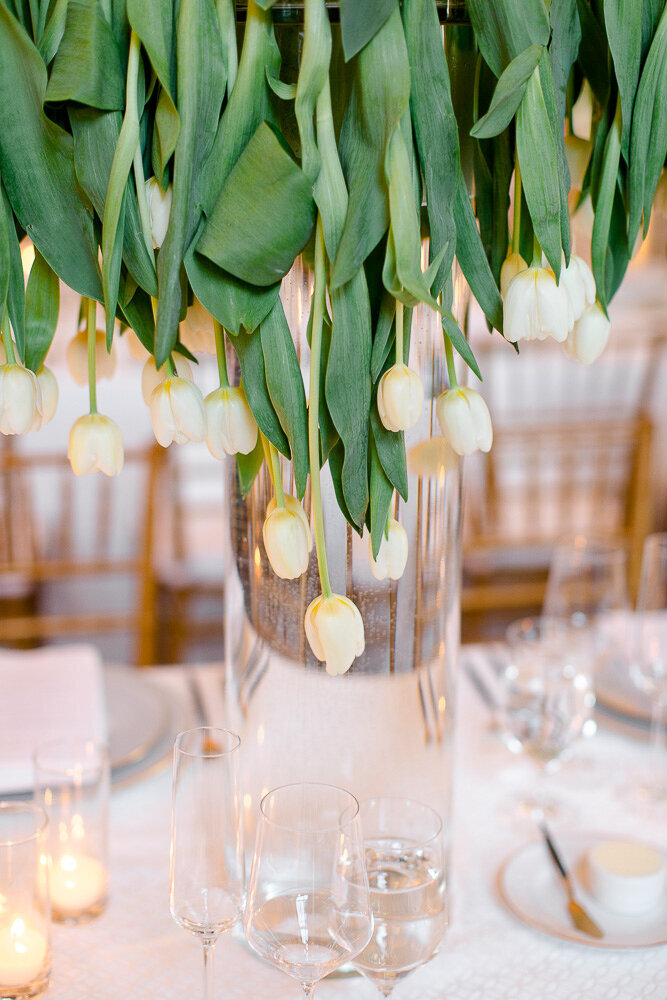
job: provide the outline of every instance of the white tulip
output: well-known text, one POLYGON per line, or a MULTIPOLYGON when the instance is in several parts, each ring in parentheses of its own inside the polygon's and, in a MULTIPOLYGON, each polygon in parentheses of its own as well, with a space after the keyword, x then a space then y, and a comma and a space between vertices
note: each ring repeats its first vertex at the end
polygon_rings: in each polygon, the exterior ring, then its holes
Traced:
POLYGON ((408 555, 408 539, 406 531, 400 523, 394 518, 388 518, 387 534, 383 534, 377 558, 373 558, 372 543, 369 538, 370 558, 370 564, 373 575, 377 580, 390 579, 397 580, 401 578, 406 567, 408 555))
POLYGON ((40 386, 34 373, 20 364, 12 363, 0 366, 0 433, 6 435, 21 434, 40 428, 42 421, 42 399, 40 386))
POLYGON ((436 415, 443 435, 457 455, 467 455, 479 450, 486 452, 490 450, 493 440, 493 433, 490 413, 486 403, 480 394, 466 387, 456 387, 448 390, 441 394, 436 403, 436 415))
POLYGON ((312 537, 308 520, 301 504, 295 496, 284 494, 284 507, 278 506, 276 498, 272 499, 267 507, 263 529, 263 541, 270 564, 275 574, 282 579, 296 579, 307 570, 312 546, 312 537))
POLYGON ((355 658, 363 654, 365 647, 364 627, 360 612, 354 603, 345 596, 333 594, 328 599, 321 595, 311 602, 305 614, 305 632, 313 654, 319 660, 326 663, 327 674, 336 675, 345 673, 351 666, 355 658))
POLYGON ((530 266, 524 271, 518 273, 509 284, 504 302, 503 315, 503 334, 508 341, 515 342, 522 340, 543 340, 550 337, 561 343, 566 339, 569 329, 568 320, 569 300, 563 285, 559 286, 552 271, 542 267, 530 266))
MULTIPOLYGON (((163 366, 159 371, 156 367, 154 358, 149 356, 142 371, 142 395, 147 406, 150 406, 151 398, 154 389, 167 379, 167 374, 163 366)), ((173 359, 177 375, 185 379, 192 380, 192 368, 189 361, 181 355, 175 354, 173 359)))
POLYGON ((575 324, 563 346, 566 353, 585 364, 589 364, 596 360, 605 348, 609 337, 611 325, 600 306, 595 303, 587 307, 575 324))
POLYGON ((138 361, 144 361, 151 355, 144 346, 137 335, 133 330, 128 328, 124 332, 122 336, 122 340, 127 346, 132 357, 138 361))
POLYGON ((154 249, 159 249, 164 241, 168 229, 173 195, 171 184, 163 191, 155 177, 151 177, 145 183, 145 188, 151 222, 152 240, 154 249))
POLYGON ((190 440, 200 442, 206 439, 206 414, 203 396, 199 389, 193 382, 178 376, 173 376, 167 378, 154 389, 150 399, 151 418, 156 439, 160 445, 167 448, 173 441, 179 444, 183 444, 190 440))
POLYGON ((52 419, 55 414, 57 406, 59 393, 58 386, 55 376, 50 369, 43 365, 39 370, 36 377, 40 387, 42 400, 42 423, 46 424, 52 419))
MULTIPOLYGON (((70 373, 77 384, 83 386, 88 384, 88 342, 87 333, 84 328, 70 341, 67 348, 66 357, 70 373)), ((95 339, 95 366, 96 380, 114 377, 117 361, 115 347, 112 343, 111 351, 107 352, 105 331, 96 330, 95 339)))
POLYGON ((118 475, 123 467, 124 455, 122 434, 116 422, 104 415, 91 413, 78 418, 70 430, 68 445, 68 457, 74 473, 78 476, 99 471, 108 476, 118 475))
POLYGON ((207 443, 209 450, 214 457, 222 460, 225 455, 248 454, 253 451, 257 442, 258 428, 245 396, 244 389, 240 387, 221 387, 207 395, 205 402, 207 417, 207 443))
POLYGON ((440 477, 444 476, 458 465, 460 456, 456 453, 449 442, 443 437, 433 437, 418 443, 410 448, 407 454, 407 463, 409 472, 413 475, 430 478, 440 477))
POLYGON ((560 282, 567 294, 568 304, 568 323, 570 331, 588 305, 592 305, 596 299, 596 286, 594 277, 586 262, 580 257, 572 255, 568 267, 564 267, 564 256, 562 262, 560 282))
POLYGON ((422 383, 418 375, 404 364, 395 364, 381 377, 377 394, 377 405, 381 421, 387 429, 394 432, 408 429, 415 425, 419 418, 423 406, 424 394, 422 383))
POLYGON ((527 269, 528 265, 520 253, 510 253, 502 264, 500 275, 500 282, 501 294, 504 299, 511 281, 517 274, 527 269))
POLYGON ((179 328, 181 342, 194 354, 203 353, 215 355, 216 351, 214 325, 214 321, 212 316, 199 301, 195 298, 192 305, 187 310, 186 315, 179 328))

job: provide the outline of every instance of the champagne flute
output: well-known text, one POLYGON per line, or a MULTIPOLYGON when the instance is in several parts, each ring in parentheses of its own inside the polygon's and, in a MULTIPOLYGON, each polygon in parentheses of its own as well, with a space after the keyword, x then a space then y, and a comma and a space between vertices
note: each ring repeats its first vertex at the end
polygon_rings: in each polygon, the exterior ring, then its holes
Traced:
POLYGON ((312 997, 317 982, 356 956, 369 942, 373 922, 365 863, 358 802, 351 793, 336 787, 322 784, 303 783, 283 786, 268 793, 262 799, 246 907, 245 928, 248 942, 257 953, 300 982, 306 998, 312 997))
POLYGON ((641 790, 642 797, 652 801, 663 803, 667 801, 667 764, 665 750, 665 725, 667 717, 667 533, 648 535, 644 542, 637 607, 635 654, 632 663, 631 673, 634 683, 651 697, 651 768, 649 778, 641 790))
POLYGON ((354 961, 354 965, 387 999, 398 982, 414 969, 428 962, 436 952, 447 928, 445 852, 441 817, 424 804, 407 799, 380 798, 362 802, 361 811, 366 861, 374 923, 371 941, 354 961))
POLYGON ((238 768, 240 740, 237 735, 224 729, 201 727, 183 732, 177 736, 174 744, 170 884, 170 908, 174 920, 201 940, 204 952, 204 1000, 214 1000, 213 950, 219 935, 232 929, 241 917, 244 899, 244 862, 238 768))

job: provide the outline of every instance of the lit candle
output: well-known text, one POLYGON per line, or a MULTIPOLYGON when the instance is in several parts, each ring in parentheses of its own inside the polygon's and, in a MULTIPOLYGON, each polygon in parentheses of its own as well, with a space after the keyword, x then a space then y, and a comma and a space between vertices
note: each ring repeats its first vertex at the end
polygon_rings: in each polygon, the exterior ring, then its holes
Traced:
POLYGON ((96 859, 86 855, 65 854, 53 862, 50 881, 51 901, 53 909, 57 915, 66 917, 78 915, 87 911, 101 901, 107 893, 108 877, 106 869, 96 859))
POLYGON ((16 916, 11 923, 0 928, 0 990, 27 986, 41 976, 48 949, 48 941, 46 933, 37 928, 43 923, 38 917, 35 926, 16 916))

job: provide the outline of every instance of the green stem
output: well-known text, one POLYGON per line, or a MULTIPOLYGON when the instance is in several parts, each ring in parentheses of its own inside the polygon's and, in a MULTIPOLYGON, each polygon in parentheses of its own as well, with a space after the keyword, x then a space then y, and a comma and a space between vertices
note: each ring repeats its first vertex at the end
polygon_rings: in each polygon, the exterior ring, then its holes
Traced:
POLYGON ((87 328, 88 362, 89 395, 90 405, 90 414, 97 414, 96 377, 96 300, 92 298, 87 299, 86 318, 87 328))
POLYGON ((3 339, 7 361, 8 364, 16 364, 16 359, 12 337, 9 322, 8 313, 8 309, 5 307, 2 324, 3 339))
POLYGON ((521 175, 518 154, 515 158, 514 204, 513 209, 512 253, 517 254, 520 252, 520 234, 521 214, 522 188, 521 175))
POLYGON ((150 258, 154 263, 154 250, 152 240, 152 227, 145 186, 145 180, 141 147, 138 143, 134 156, 133 164, 139 211, 143 238, 150 258))
POLYGON ((321 217, 318 215, 316 231, 314 270, 313 311, 311 334, 311 350, 308 419, 308 440, 311 482, 311 498, 316 548, 322 593, 325 598, 329 598, 332 593, 328 571, 324 533, 321 489, 319 431, 319 395, 323 317, 325 306, 325 247, 321 217))
POLYGON ((165 361, 163 366, 167 374, 167 377, 171 378, 177 376, 177 371, 173 360, 170 354, 165 361))
POLYGON ((270 476, 276 498, 277 507, 285 508, 284 495, 279 460, 276 450, 261 431, 259 432, 267 466, 270 476))
POLYGON ((395 356, 396 365, 402 365, 404 362, 404 304, 397 298, 396 303, 395 325, 396 331, 395 356))
POLYGON ((449 336, 443 330, 444 342, 447 367, 450 387, 450 389, 458 388, 458 382, 455 369, 453 349, 449 336))
POLYGON ((536 235, 534 233, 533 238, 533 255, 531 263, 531 267, 542 267, 542 250, 540 244, 536 235))
POLYGON ((216 352, 220 385, 224 390, 230 386, 228 375, 225 344, 225 334, 222 326, 218 321, 214 319, 214 329, 216 352))

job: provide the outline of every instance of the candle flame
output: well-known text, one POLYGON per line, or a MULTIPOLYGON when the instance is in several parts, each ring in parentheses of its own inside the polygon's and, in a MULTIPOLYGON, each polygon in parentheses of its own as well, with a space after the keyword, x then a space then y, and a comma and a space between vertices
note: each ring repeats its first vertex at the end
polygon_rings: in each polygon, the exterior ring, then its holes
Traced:
MULTIPOLYGON (((10 938, 14 947, 18 949, 19 944, 18 939, 24 935, 25 931, 25 923, 22 918, 18 917, 13 922, 10 929, 10 938)), ((24 946, 22 946, 24 951, 25 950, 24 946)))
POLYGON ((75 871, 77 867, 77 863, 75 858, 71 855, 63 855, 60 860, 60 866, 63 871, 71 872, 75 871))

